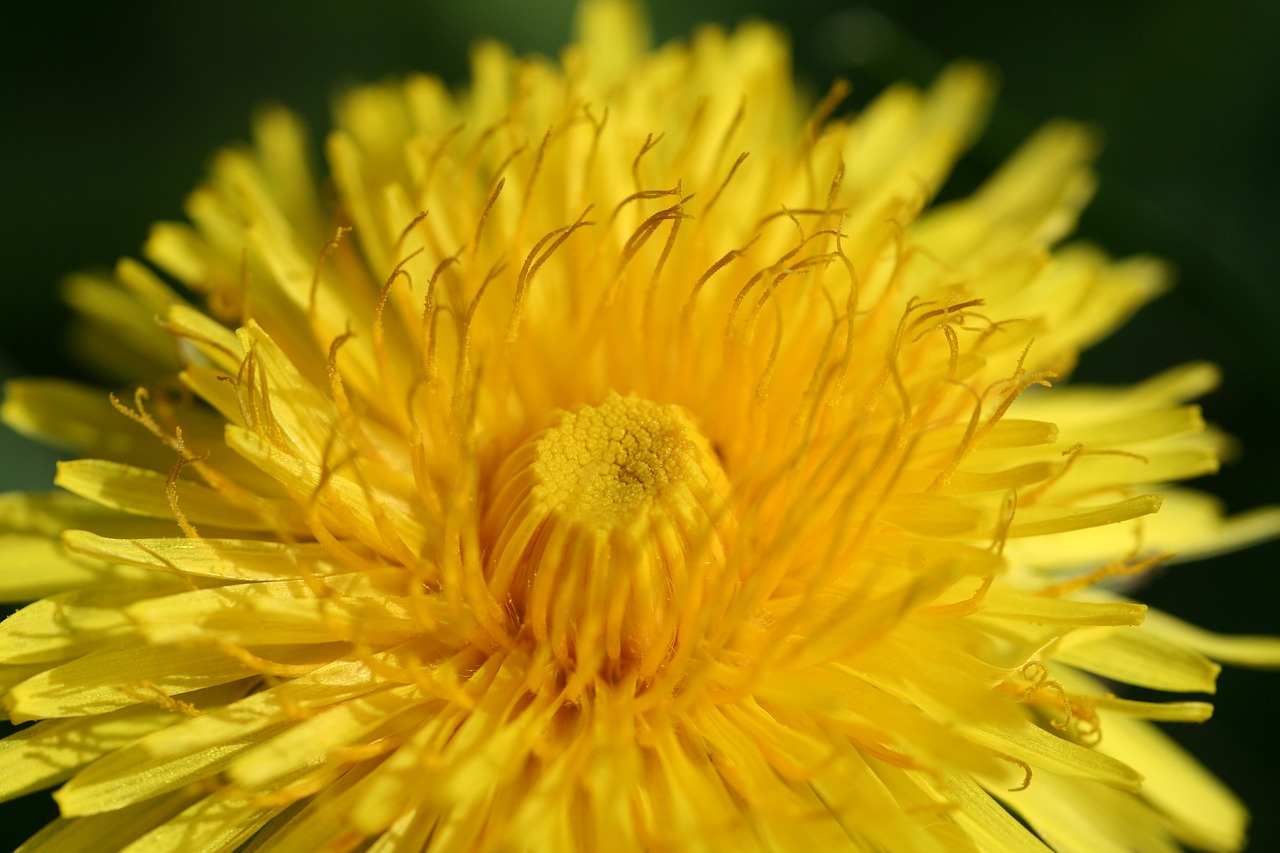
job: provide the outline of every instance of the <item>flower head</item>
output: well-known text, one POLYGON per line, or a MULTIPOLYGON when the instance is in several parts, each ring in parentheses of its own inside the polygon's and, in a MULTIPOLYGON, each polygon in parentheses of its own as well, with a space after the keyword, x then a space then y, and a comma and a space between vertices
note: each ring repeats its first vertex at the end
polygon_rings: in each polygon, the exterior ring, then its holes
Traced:
POLYGON ((137 390, 115 395, 51 380, 12 383, 2 410, 8 423, 84 456, 58 467, 59 494, 4 496, 4 594, 37 601, 0 625, 4 706, 15 721, 39 721, 0 744, 0 795, 54 786, 63 816, 23 848, 172 850, 773 849, 991 850, 1239 849, 1246 815, 1235 799, 1148 721, 1203 721, 1206 702, 1123 699, 1121 685, 1211 693, 1219 662, 1277 664, 1280 641, 1213 636, 1126 598, 1115 581, 1166 561, 1244 545, 1280 531, 1274 509, 1225 520, 1207 498, 1163 484, 1213 471, 1223 441, 1188 403, 1216 381, 1212 367, 1188 364, 1132 388, 1056 388, 1084 349, 1164 287, 1161 264, 1060 243, 1092 190, 1090 134, 1069 123, 1047 126, 970 198, 931 208, 929 201, 982 122, 991 85, 981 68, 956 65, 926 92, 896 86, 855 118, 833 120, 841 87, 807 111, 792 92, 784 42, 763 25, 648 51, 630 6, 600 1, 583 7, 583 37, 555 64, 479 47, 471 90, 458 96, 427 76, 350 92, 325 147, 332 180, 320 189, 297 121, 280 110, 259 117, 254 148, 224 152, 187 206, 191 224, 158 224, 141 263, 122 261, 113 279, 80 282, 86 346, 137 390))

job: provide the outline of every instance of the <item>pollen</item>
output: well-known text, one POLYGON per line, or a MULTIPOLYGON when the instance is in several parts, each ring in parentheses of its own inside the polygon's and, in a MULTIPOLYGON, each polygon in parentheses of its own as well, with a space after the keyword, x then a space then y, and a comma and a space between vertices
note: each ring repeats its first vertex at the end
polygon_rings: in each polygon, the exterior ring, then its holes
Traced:
POLYGON ((725 538, 732 521, 727 506, 728 480, 713 449, 684 408, 611 392, 601 403, 562 413, 555 424, 530 438, 503 463, 496 478, 500 486, 488 513, 492 544, 489 576, 491 591, 506 596, 535 640, 552 639, 557 658, 576 672, 595 672, 606 660, 615 672, 622 664, 639 666, 643 677, 652 674, 677 645, 690 608, 702 606, 723 575, 725 538))

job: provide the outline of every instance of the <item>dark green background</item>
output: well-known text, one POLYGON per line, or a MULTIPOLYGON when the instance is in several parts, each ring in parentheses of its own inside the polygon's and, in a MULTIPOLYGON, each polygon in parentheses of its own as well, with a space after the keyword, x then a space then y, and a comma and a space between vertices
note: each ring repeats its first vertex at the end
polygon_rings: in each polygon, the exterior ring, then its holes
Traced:
MULTIPOLYGON (((1204 401, 1209 416, 1243 440, 1243 459, 1206 484, 1236 510, 1280 499, 1276 412, 1280 405, 1280 372, 1273 351, 1280 319, 1280 242, 1275 233, 1280 220, 1280 3, 1167 0, 1057 3, 884 0, 854 6, 823 0, 688 3, 666 0, 651 4, 655 33, 661 41, 684 34, 698 21, 732 22, 754 15, 781 23, 791 31, 798 73, 818 92, 837 74, 854 80, 856 104, 895 78, 927 83, 946 60, 963 57, 985 60, 1002 72, 1003 94, 989 131, 958 172, 948 193, 969 190, 1043 120, 1063 115, 1092 121, 1106 131, 1101 190, 1080 230, 1116 253, 1155 251, 1179 269, 1178 289, 1141 313, 1120 335, 1086 355, 1079 376, 1131 382, 1179 361, 1207 357, 1226 367, 1226 384, 1204 401)), ((464 80, 467 47, 478 35, 492 34, 525 51, 552 53, 569 37, 572 0, 443 3, 229 0, 72 5, 25 2, 6 6, 0 59, 0 369, 7 375, 78 372, 59 352, 67 314, 57 301, 57 281, 70 270, 107 266, 138 248, 152 219, 179 217, 180 205, 216 146, 246 137, 249 112, 264 100, 282 101, 302 113, 317 132, 325 128, 328 98, 342 84, 431 69, 452 81, 464 80)), ((1255 812, 1253 851, 1280 850, 1280 777, 1274 723, 1280 703, 1280 675, 1227 670, 1221 680, 1214 722, 1173 730, 1249 801, 1255 812)), ((1213 628, 1243 632, 1280 632, 1277 544, 1203 564, 1178 566, 1146 593, 1147 600, 1213 628)), ((51 478, 52 453, 0 434, 0 488, 40 488, 51 478)), ((0 808, 0 849, 9 849, 53 814, 46 794, 0 808)))

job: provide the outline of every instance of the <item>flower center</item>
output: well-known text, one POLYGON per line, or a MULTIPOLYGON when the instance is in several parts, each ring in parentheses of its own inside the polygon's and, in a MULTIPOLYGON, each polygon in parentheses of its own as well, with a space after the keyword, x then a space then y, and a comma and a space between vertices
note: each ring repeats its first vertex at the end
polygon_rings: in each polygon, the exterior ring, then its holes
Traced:
POLYGON ((548 642, 556 659, 580 677, 635 675, 650 678, 695 630, 721 585, 730 518, 724 501, 729 485, 714 452, 684 408, 611 393, 602 403, 562 414, 556 424, 526 441, 500 466, 484 527, 489 544, 486 576, 496 597, 510 602, 534 640, 548 642))

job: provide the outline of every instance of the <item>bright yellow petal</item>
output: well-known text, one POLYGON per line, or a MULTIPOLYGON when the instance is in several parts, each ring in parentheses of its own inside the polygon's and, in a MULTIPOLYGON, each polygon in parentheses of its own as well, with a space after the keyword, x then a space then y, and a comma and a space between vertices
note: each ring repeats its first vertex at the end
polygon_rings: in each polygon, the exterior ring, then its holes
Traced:
POLYGON ((250 838, 258 828, 284 807, 267 799, 267 804, 238 792, 224 790, 198 801, 124 848, 122 853, 220 853, 234 850, 250 838))
POLYGON ((976 742, 992 748, 999 753, 1029 763, 1034 770, 1041 769, 1051 773, 1099 782, 1122 790, 1135 791, 1140 789, 1144 777, 1126 764, 1043 730, 1027 720, 1019 727, 961 726, 960 731, 976 742))
POLYGON ((1054 658, 1100 675, 1127 683, 1168 691, 1213 693, 1220 667, 1196 652, 1163 639, 1144 627, 1131 629, 1079 631, 1065 637, 1053 651, 1054 658))
POLYGON ((192 792, 179 791, 115 811, 81 818, 59 818, 44 828, 19 848, 20 853, 98 853, 105 850, 122 850, 152 827, 162 824, 178 814, 200 795, 192 792))
POLYGON ((69 552, 60 542, 45 535, 0 534, 0 602, 25 602, 60 593, 66 590, 123 581, 146 581, 136 570, 114 566, 69 552))
POLYGON ((1146 627, 1153 635, 1197 652, 1213 660, 1235 665, 1262 668, 1280 668, 1280 638, 1272 636, 1254 636, 1226 635, 1199 628, 1160 611, 1150 611, 1146 627))
MULTIPOLYGON (((77 460, 59 463, 56 484, 79 496, 128 513, 157 519, 174 518, 174 509, 167 493, 168 476, 157 472, 103 460, 77 460)), ((278 530, 281 523, 288 524, 291 520, 299 531, 306 529, 298 519, 297 509, 286 504, 258 498, 253 506, 243 506, 212 488, 182 477, 175 484, 175 502, 189 521, 195 525, 206 524, 226 529, 261 530, 278 530)))
POLYGON ((102 716, 41 721, 0 741, 0 800, 7 800, 62 781, 85 765, 179 719, 179 713, 152 706, 133 706, 102 716))
POLYGON ((105 713, 145 701, 155 701, 160 696, 171 696, 241 679, 255 674, 254 670, 218 650, 185 649, 178 647, 153 647, 128 642, 94 652, 36 675, 17 685, 4 698, 5 707, 14 721, 105 713))
POLYGON ((196 539, 163 538, 141 539, 111 539, 81 530, 70 530, 63 534, 63 543, 73 552, 108 562, 219 579, 243 581, 267 581, 315 577, 332 574, 342 569, 317 542, 293 544, 271 541, 202 538, 196 539))
POLYGON ((1132 766, 1145 776, 1142 797, 1168 815, 1178 839, 1193 846, 1223 853, 1242 849, 1248 813, 1236 797, 1201 764, 1151 723, 1108 715, 1104 721, 1105 734, 1100 749, 1132 766))
POLYGON ((991 792, 1026 821, 1059 853, 1131 853, 1136 850, 1158 853, 1180 853, 1181 849, 1168 832, 1161 817, 1139 799, 1125 792, 1081 784, 1076 780, 1056 777, 1051 774, 1036 774, 1025 790, 1009 792, 995 789, 991 792))

